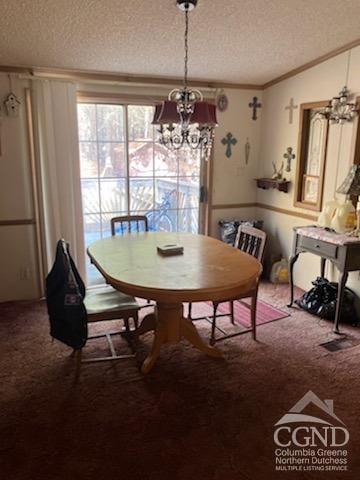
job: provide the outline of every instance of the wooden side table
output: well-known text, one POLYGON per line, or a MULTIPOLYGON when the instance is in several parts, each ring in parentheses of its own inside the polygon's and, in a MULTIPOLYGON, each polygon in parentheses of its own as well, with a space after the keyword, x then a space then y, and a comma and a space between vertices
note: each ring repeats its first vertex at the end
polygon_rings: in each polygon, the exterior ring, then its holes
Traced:
POLYGON ((294 265, 298 258, 300 253, 309 252, 321 257, 321 277, 324 277, 326 259, 330 261, 338 268, 340 273, 338 293, 334 323, 334 332, 340 334, 339 327, 340 313, 344 295, 344 288, 350 271, 355 271, 360 270, 360 240, 359 238, 333 232, 323 228, 311 226, 312 227, 295 227, 294 232, 293 249, 292 254, 289 260, 290 280, 290 300, 289 307, 293 306, 294 296, 294 290, 293 273, 294 265))

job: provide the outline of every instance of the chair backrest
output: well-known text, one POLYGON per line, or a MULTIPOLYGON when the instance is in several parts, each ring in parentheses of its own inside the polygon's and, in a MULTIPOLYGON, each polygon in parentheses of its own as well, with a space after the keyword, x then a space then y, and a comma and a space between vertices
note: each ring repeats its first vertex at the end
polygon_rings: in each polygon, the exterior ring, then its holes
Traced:
POLYGON ((251 255, 258 259, 262 264, 264 251, 266 240, 266 233, 261 230, 245 225, 239 225, 234 246, 242 251, 251 255))
POLYGON ((111 231, 112 235, 121 234, 127 233, 148 231, 148 218, 144 215, 130 215, 128 216, 121 216, 115 217, 111 219, 111 231))

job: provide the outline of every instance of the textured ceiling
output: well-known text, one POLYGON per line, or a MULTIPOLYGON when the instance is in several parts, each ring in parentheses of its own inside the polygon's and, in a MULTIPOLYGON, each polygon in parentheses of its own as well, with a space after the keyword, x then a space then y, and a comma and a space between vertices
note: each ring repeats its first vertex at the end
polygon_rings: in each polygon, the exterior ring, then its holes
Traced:
MULTIPOLYGON (((0 65, 17 65, 105 71, 153 76, 182 76, 184 14, 177 9, 173 0, 0 0, 0 65)), ((360 37, 360 0, 199 0, 197 9, 190 13, 190 52, 189 77, 196 79, 205 79, 225 82, 262 84, 360 37)))

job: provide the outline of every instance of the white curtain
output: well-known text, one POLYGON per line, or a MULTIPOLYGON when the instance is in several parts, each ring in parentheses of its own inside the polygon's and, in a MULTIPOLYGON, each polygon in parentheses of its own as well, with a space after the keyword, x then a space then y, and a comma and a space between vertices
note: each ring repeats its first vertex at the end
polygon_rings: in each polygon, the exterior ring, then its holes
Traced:
POLYGON ((81 196, 76 95, 76 86, 70 82, 51 80, 34 80, 32 91, 34 124, 35 128, 35 141, 38 163, 38 175, 40 206, 40 213, 42 218, 43 242, 43 258, 45 273, 49 271, 53 263, 56 243, 58 239, 63 238, 70 242, 70 250, 81 275, 84 279, 85 264, 81 196))

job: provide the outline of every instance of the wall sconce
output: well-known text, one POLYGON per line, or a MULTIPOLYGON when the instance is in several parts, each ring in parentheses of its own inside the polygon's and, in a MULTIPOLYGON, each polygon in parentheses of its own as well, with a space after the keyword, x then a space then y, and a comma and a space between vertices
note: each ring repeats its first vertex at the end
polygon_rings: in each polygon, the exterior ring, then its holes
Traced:
POLYGON ((337 97, 333 97, 325 108, 324 111, 320 113, 324 118, 329 119, 331 123, 336 124, 343 124, 346 122, 351 122, 354 117, 358 114, 358 106, 354 103, 348 102, 349 91, 345 85, 337 97))

